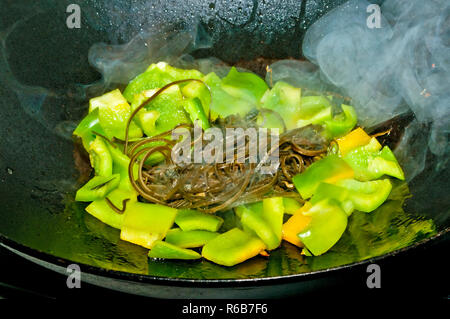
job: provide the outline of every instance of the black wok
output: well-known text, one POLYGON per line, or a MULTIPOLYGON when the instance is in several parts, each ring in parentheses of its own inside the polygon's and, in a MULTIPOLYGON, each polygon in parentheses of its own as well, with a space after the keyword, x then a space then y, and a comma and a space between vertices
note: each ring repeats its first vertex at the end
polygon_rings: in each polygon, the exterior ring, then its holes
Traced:
MULTIPOLYGON (((180 1, 172 2, 146 1, 146 5, 126 1, 9 1, 0 3, 0 244, 33 262, 64 274, 68 265, 75 263, 81 266, 82 280, 113 289, 153 297, 254 297, 285 296, 313 290, 336 281, 343 271, 404 254, 441 240, 448 240, 449 220, 448 171, 446 166, 436 169, 436 162, 432 154, 428 155, 425 170, 409 183, 411 197, 404 202, 392 200, 371 215, 353 215, 355 225, 328 254, 315 258, 302 256, 296 248, 287 244, 267 258, 259 257, 228 269, 208 262, 148 261, 144 249, 119 240, 118 232, 84 212, 84 204, 73 202, 74 193, 80 185, 79 156, 70 135, 75 123, 84 116, 89 98, 98 91, 100 74, 88 64, 88 50, 94 43, 103 42, 115 44, 127 42, 143 29, 162 28, 182 19, 184 23, 199 23, 210 37, 213 46, 199 49, 191 54, 198 57, 215 56, 231 64, 254 60, 260 56, 270 59, 301 58, 301 43, 306 29, 323 14, 345 1, 257 1, 180 1), (67 28, 67 5, 77 2, 81 8, 81 28, 67 28), (424 220, 431 220, 434 224, 424 224, 424 220)), ((385 141, 394 147, 405 126, 413 117, 407 114, 385 125, 395 127, 392 140, 385 141)))

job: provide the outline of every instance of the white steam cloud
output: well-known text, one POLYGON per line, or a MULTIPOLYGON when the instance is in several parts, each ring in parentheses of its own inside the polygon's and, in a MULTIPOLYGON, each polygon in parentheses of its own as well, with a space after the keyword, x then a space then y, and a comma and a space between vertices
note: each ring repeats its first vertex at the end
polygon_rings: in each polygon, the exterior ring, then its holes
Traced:
POLYGON ((351 0, 325 15, 309 28, 303 41, 303 53, 308 60, 319 66, 322 77, 343 90, 351 98, 357 110, 361 124, 367 126, 372 126, 385 121, 397 115, 410 111, 414 112, 415 120, 408 126, 396 151, 406 165, 407 178, 411 179, 423 170, 425 161, 427 144, 432 153, 440 158, 439 165, 445 163, 449 151, 448 140, 450 117, 450 0, 411 0, 405 1, 387 0, 380 6, 381 12, 380 28, 369 28, 367 20, 373 11, 366 12, 371 3, 363 0, 351 0))

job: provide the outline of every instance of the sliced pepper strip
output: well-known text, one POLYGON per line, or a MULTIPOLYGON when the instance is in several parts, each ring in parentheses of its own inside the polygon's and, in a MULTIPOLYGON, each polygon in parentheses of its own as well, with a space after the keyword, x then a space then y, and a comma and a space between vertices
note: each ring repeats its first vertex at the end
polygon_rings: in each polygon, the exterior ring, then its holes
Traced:
POLYGON ((104 131, 100 124, 98 116, 99 111, 98 108, 93 111, 87 114, 78 125, 74 131, 73 135, 81 137, 84 148, 88 151, 90 143, 95 140, 96 136, 93 132, 99 133, 105 135, 104 131))
MULTIPOLYGON (((135 191, 130 182, 128 171, 130 160, 128 156, 127 156, 120 150, 118 145, 112 146, 114 145, 106 144, 109 150, 113 161, 113 174, 120 174, 120 179, 119 188, 135 192, 135 191)), ((133 167, 134 174, 134 178, 136 178, 138 169, 137 164, 133 167)))
POLYGON ((175 223, 184 231, 195 230, 205 230, 214 232, 219 230, 220 227, 223 223, 223 219, 220 217, 212 214, 208 214, 193 210, 183 209, 185 210, 179 210, 177 215, 175 219, 175 223))
POLYGON ((108 148, 106 144, 100 136, 97 136, 94 141, 90 143, 89 148, 89 156, 91 164, 95 171, 95 174, 99 176, 108 176, 112 175, 112 169, 113 163, 111 155, 108 148))
POLYGON ((366 181, 375 179, 385 175, 392 176, 404 181, 404 174, 394 155, 388 146, 384 146, 382 150, 378 151, 381 146, 374 136, 367 145, 358 147, 348 152, 343 158, 353 169, 355 173, 355 178, 361 181, 366 181))
POLYGON ((143 91, 153 89, 160 88, 174 81, 193 78, 194 79, 199 79, 204 75, 197 70, 189 69, 179 69, 171 66, 165 62, 160 62, 155 64, 151 64, 144 73, 141 73, 132 80, 130 82, 124 91, 124 97, 130 102, 132 102, 135 96, 143 91))
MULTIPOLYGON (((137 114, 138 123, 147 136, 153 136, 172 129, 176 126, 183 123, 191 123, 189 116, 184 107, 185 102, 181 93, 179 85, 172 85, 165 90, 151 101, 146 104, 137 114), (152 119, 148 118, 150 113, 153 117, 152 119)), ((153 96, 158 90, 158 88, 154 89, 143 91, 135 95, 132 102, 131 107, 133 111, 137 108, 149 98, 153 96)))
MULTIPOLYGON (((90 214, 98 219, 104 223, 114 228, 121 229, 123 224, 124 213, 119 213, 112 209, 105 198, 96 200, 87 206, 85 210, 90 214)), ((135 192, 117 188, 112 191, 106 196, 114 206, 118 208, 123 211, 126 211, 127 205, 137 201, 137 196, 135 192)))
POLYGON ((310 198, 314 193, 321 182, 333 183, 339 180, 344 179, 353 178, 354 173, 351 167, 342 159, 339 156, 331 154, 313 163, 303 172, 294 176, 293 178, 293 182, 296 188, 304 199, 310 198))
POLYGON ((182 248, 192 248, 201 247, 205 245, 209 241, 220 234, 216 232, 207 231, 203 230, 196 230, 184 231, 179 228, 175 228, 168 231, 165 240, 167 242, 182 248))
MULTIPOLYGON (((311 204, 314 205, 323 200, 328 199, 332 199, 338 201, 341 207, 348 216, 350 216, 355 208, 353 203, 350 199, 350 191, 346 188, 332 184, 322 182, 319 185, 310 201, 311 204)), ((339 184, 339 180, 337 183, 339 184)))
POLYGON ((328 119, 323 122, 326 128, 327 135, 331 138, 335 138, 346 134, 353 129, 357 122, 357 116, 355 111, 353 107, 348 105, 343 104, 341 105, 342 113, 333 117, 332 119, 328 119))
POLYGON ((252 73, 248 72, 240 72, 234 67, 232 67, 227 75, 222 80, 222 87, 224 91, 238 99, 242 99, 246 100, 250 103, 257 105, 259 101, 264 94, 268 89, 266 82, 260 77, 252 73))
POLYGON ((348 193, 348 198, 352 201, 355 208, 356 209, 363 212, 370 212, 378 208, 381 204, 385 202, 389 195, 392 189, 392 185, 389 179, 378 180, 372 181, 362 182, 352 179, 348 179, 346 180, 342 180, 337 182, 337 186, 338 185, 350 191, 348 193))
POLYGON ((162 114, 156 110, 142 110, 138 112, 137 116, 137 120, 145 134, 148 136, 152 136, 153 135, 157 132, 156 129, 156 122, 160 116, 162 114))
MULTIPOLYGON (((263 218, 271 228, 277 239, 278 245, 280 244, 281 240, 282 226, 283 222, 284 210, 283 197, 272 197, 263 199, 263 218)), ((272 249, 269 246, 268 249, 272 249)))
POLYGON ((202 249, 202 255, 204 258, 220 265, 229 266, 233 266, 257 255, 265 249, 265 245, 259 238, 241 230, 238 228, 234 228, 221 234, 208 242, 202 249))
POLYGON ((255 234, 263 241, 269 250, 277 248, 280 244, 280 240, 273 230, 271 226, 265 219, 262 213, 255 210, 251 210, 243 205, 240 209, 240 218, 241 222, 245 229, 251 230, 255 234))
POLYGON ((293 214, 299 209, 303 206, 300 202, 293 198, 285 197, 283 199, 283 203, 286 215, 287 214, 293 215, 291 214, 293 214))
POLYGON ((137 202, 135 202, 128 205, 124 215, 123 225, 121 229, 120 238, 123 240, 151 249, 155 241, 163 239, 168 231, 173 225, 177 210, 173 208, 157 204, 152 204, 137 202))
POLYGON ((312 217, 311 218, 311 222, 298 234, 299 239, 305 246, 309 252, 316 256, 323 254, 331 248, 341 237, 347 226, 347 216, 337 201, 331 199, 327 199, 318 203, 302 214, 312 217))
POLYGON ((209 128, 210 128, 210 126, 207 115, 205 113, 200 100, 197 98, 187 98, 189 99, 185 99, 184 105, 183 103, 184 108, 189 115, 192 122, 194 124, 197 120, 198 122, 197 126, 198 125, 204 129, 205 130, 209 128))
POLYGON ((202 258, 200 254, 192 250, 179 247, 175 245, 159 240, 154 242, 152 249, 148 252, 148 257, 153 258, 160 259, 158 258, 165 259, 177 259, 186 260, 197 259, 202 258))
MULTIPOLYGON (((301 106, 301 88, 296 88, 282 81, 277 81, 271 90, 266 91, 260 101, 263 108, 271 110, 278 113, 282 118, 288 130, 298 127, 297 122, 300 118, 301 106)), ((283 126, 278 128, 283 129, 283 126)))
POLYGON ((369 161, 368 165, 368 169, 374 178, 377 178, 383 175, 387 175, 398 178, 398 179, 403 180, 405 179, 404 173, 395 156, 391 150, 388 146, 384 146, 379 154, 380 155, 369 161))
POLYGON ((186 85, 182 89, 183 95, 188 98, 198 98, 206 115, 211 118, 212 121, 216 120, 218 116, 224 118, 227 116, 237 114, 243 117, 250 111, 258 106, 249 99, 251 98, 243 99, 238 96, 246 96, 250 98, 251 94, 243 88, 228 85, 228 90, 224 89, 222 80, 213 71, 201 79, 205 84, 209 87, 210 91, 206 88, 204 84, 192 82, 186 85))
MULTIPOLYGON (((119 89, 116 89, 101 96, 90 99, 89 111, 92 112, 98 108, 98 115, 100 124, 108 138, 116 137, 121 139, 125 139, 125 133, 128 120, 131 114, 130 106, 127 101, 122 95, 119 89)), ((131 121, 129 129, 129 137, 134 138, 141 137, 143 134, 142 130, 138 127, 134 121, 131 121)))
POLYGON ((77 191, 75 198, 76 201, 88 202, 103 198, 110 192, 118 186, 120 179, 119 174, 114 174, 109 176, 95 176, 77 191))

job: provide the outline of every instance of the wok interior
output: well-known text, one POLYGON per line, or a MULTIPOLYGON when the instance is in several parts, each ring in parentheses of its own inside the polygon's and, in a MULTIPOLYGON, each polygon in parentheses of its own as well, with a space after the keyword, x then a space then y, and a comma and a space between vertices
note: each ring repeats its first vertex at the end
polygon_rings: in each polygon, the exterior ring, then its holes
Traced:
MULTIPOLYGON (((241 278, 254 278, 302 273, 331 268, 382 255, 413 244, 448 228, 450 203, 446 191, 448 176, 446 167, 439 167, 440 174, 436 174, 436 163, 432 155, 428 156, 425 171, 408 184, 412 197, 403 202, 407 189, 404 184, 398 182, 394 189, 396 196, 371 214, 356 213, 349 219, 349 227, 337 245, 325 255, 318 257, 304 257, 296 247, 286 243, 279 249, 272 252, 270 258, 258 257, 237 266, 226 268, 208 262, 148 261, 145 249, 120 240, 118 231, 107 226, 83 211, 86 204, 73 202, 74 192, 80 184, 80 173, 75 166, 81 162, 70 134, 77 123, 84 115, 87 108, 87 101, 98 87, 93 84, 101 77, 87 62, 88 50, 94 43, 103 42, 121 43, 129 40, 143 26, 108 15, 113 9, 121 11, 124 17, 141 14, 119 1, 87 1, 82 7, 82 28, 69 30, 65 24, 67 3, 59 1, 31 5, 18 3, 8 10, 0 10, 0 36, 3 40, 0 49, 0 113, 0 197, 2 201, 0 228, 1 235, 25 246, 71 261, 113 270, 166 277, 204 279, 241 278)), ((271 60, 290 57, 299 58, 302 38, 307 27, 324 13, 344 1, 327 1, 317 7, 306 5, 306 1, 301 2, 294 8, 272 2, 270 9, 255 1, 243 1, 245 6, 232 5, 226 6, 217 0, 214 6, 207 6, 208 10, 200 10, 183 2, 177 3, 177 9, 167 12, 166 7, 157 7, 153 13, 159 26, 192 14, 200 15, 199 20, 211 38, 212 47, 195 51, 197 57, 214 56, 233 64, 237 63, 261 71, 261 55, 271 60), (294 25, 288 18, 289 11, 300 12, 294 25)), ((407 115, 384 125, 395 128, 388 145, 394 146, 408 120, 407 115)), ((143 25, 151 28, 149 22, 142 21, 143 25)))

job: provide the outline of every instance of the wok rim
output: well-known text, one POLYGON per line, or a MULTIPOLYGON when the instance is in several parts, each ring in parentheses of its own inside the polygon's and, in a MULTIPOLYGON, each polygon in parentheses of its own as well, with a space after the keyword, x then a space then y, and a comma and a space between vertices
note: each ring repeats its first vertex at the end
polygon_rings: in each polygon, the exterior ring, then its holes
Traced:
MULTIPOLYGON (((65 268, 72 264, 78 264, 84 273, 95 276, 124 281, 131 282, 174 287, 178 286, 196 288, 224 288, 236 286, 237 287, 268 286, 287 282, 292 283, 322 278, 334 274, 352 269, 365 264, 376 262, 399 255, 404 255, 412 250, 425 247, 428 245, 437 244, 442 241, 449 240, 450 227, 447 227, 433 236, 421 240, 413 244, 382 255, 335 267, 309 272, 286 275, 257 278, 221 279, 197 279, 154 276, 109 269, 73 261, 28 247, 0 234, 0 245, 19 256, 18 252, 26 256, 20 256, 35 263, 38 263, 32 259, 47 263, 53 266, 65 268)), ((40 264, 38 264, 42 267, 49 268, 40 264)))

